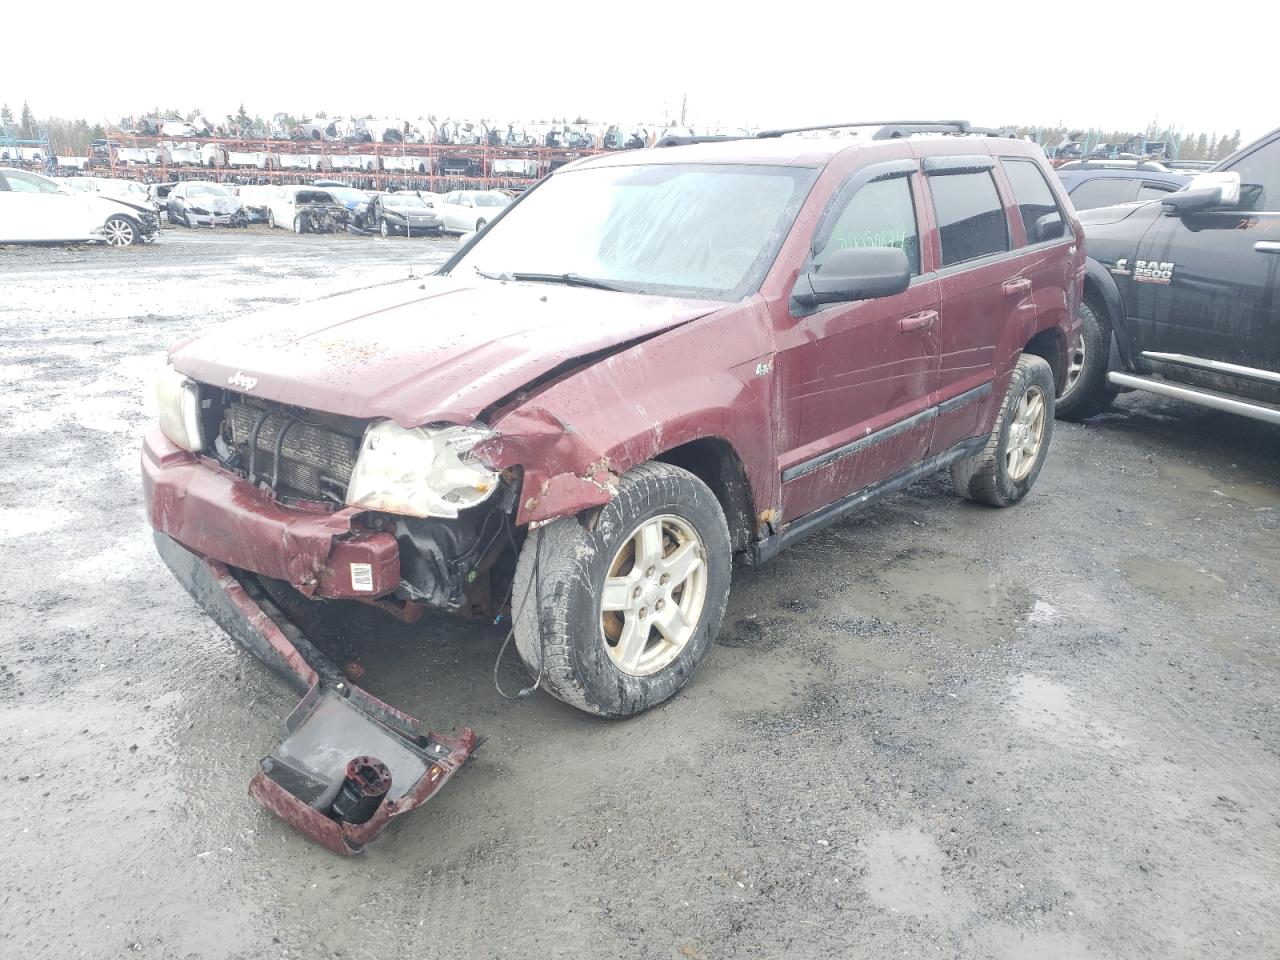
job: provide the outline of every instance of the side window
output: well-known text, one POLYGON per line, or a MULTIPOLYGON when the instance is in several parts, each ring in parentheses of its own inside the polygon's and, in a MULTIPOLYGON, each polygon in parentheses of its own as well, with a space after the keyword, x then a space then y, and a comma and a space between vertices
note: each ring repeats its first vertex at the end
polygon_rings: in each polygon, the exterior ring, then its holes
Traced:
POLYGON ((1080 183, 1069 195, 1076 210, 1087 210, 1131 201, 1136 196, 1138 181, 1121 177, 1096 177, 1080 183))
POLYGON ((1159 198, 1164 196, 1176 189, 1173 185, 1160 183, 1148 182, 1143 182, 1139 188, 1136 199, 1139 201, 1145 201, 1159 198))
POLYGON ((909 176, 898 176, 865 184, 851 197, 840 214, 823 246, 813 257, 813 266, 819 270, 831 253, 839 249, 855 247, 895 247, 903 250, 911 267, 912 276, 920 273, 920 245, 909 176))
POLYGON ((942 265, 947 266, 975 259, 1010 249, 1007 218, 990 172, 984 170, 971 172, 930 174, 929 184, 940 233, 942 265))
POLYGON ((1001 161, 1004 170, 1010 182, 1024 228, 1027 243, 1032 244, 1064 237, 1065 227, 1064 219, 1051 189, 1038 164, 1032 160, 1006 159, 1001 161))
POLYGON ((1239 173, 1241 179, 1240 202, 1236 209, 1259 212, 1280 212, 1280 140, 1273 140, 1230 166, 1230 171, 1239 173))
POLYGON ((11 170, 6 172, 5 176, 9 184, 11 191, 33 193, 58 193, 57 186, 37 177, 18 171, 11 170))

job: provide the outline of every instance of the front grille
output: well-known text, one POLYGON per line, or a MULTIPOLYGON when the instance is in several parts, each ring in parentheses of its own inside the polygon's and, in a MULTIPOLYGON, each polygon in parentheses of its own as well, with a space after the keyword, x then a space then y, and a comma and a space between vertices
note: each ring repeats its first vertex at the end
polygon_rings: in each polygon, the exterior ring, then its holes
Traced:
POLYGON ((234 400, 226 408, 225 421, 231 446, 240 454, 240 469, 248 474, 251 465, 255 481, 272 482, 277 491, 310 498, 343 500, 355 465, 360 438, 330 425, 312 422, 321 417, 279 406, 259 406, 234 400), (280 462, 277 474, 274 458, 279 443, 280 462), (256 455, 250 458, 250 446, 256 436, 256 455))

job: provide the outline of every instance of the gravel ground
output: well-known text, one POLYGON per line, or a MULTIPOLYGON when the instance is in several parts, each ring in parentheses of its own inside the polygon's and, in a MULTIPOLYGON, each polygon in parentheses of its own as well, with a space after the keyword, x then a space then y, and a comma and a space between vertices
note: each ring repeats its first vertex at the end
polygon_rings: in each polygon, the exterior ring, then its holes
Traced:
POLYGON ((87 247, 0 250, 0 604, 0 955, 29 958, 117 957, 733 958, 744 957, 1254 958, 1280 955, 1280 713, 1276 624, 1280 619, 1280 431, 1184 405, 1131 395, 1085 426, 1058 424, 1052 455, 1028 501, 1000 512, 956 500, 942 474, 784 553, 762 571, 738 571, 720 644, 683 694, 629 723, 599 722, 541 695, 512 705, 490 683, 500 630, 431 617, 410 630, 353 629, 345 640, 370 689, 445 731, 467 723, 489 737, 475 759, 432 803, 391 827, 361 859, 340 860, 287 829, 246 796, 246 785, 295 702, 282 683, 226 638, 189 600, 154 554, 140 504, 136 449, 150 415, 144 387, 167 345, 227 316, 433 269, 455 242, 167 231, 155 246, 121 251, 87 247))

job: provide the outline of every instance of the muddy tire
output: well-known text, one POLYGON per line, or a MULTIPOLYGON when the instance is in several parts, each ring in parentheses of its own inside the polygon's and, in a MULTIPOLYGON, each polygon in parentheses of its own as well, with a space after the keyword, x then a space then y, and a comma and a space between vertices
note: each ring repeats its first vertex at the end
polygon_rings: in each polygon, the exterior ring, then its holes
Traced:
POLYGON ((1037 356, 1025 354, 1017 361, 1002 405, 986 445, 980 453, 952 464, 951 473, 956 493, 975 501, 997 507, 1009 506, 1023 498, 1034 484, 1049 450, 1053 430, 1055 382, 1052 370, 1047 361, 1037 356))
POLYGON ((1055 409, 1057 418, 1072 421, 1080 421, 1109 409, 1118 392, 1107 383, 1112 330, 1102 314, 1087 302, 1081 302, 1079 312, 1083 325, 1080 340, 1072 346, 1068 359, 1068 381, 1056 402, 1055 409))
POLYGON ((731 547, 724 514, 714 494, 693 473, 662 463, 647 463, 625 473, 611 502, 582 516, 557 519, 529 533, 518 561, 511 601, 517 649, 532 677, 540 677, 540 686, 568 704, 599 716, 627 718, 665 701, 681 689, 710 649, 721 624, 730 585, 731 547))

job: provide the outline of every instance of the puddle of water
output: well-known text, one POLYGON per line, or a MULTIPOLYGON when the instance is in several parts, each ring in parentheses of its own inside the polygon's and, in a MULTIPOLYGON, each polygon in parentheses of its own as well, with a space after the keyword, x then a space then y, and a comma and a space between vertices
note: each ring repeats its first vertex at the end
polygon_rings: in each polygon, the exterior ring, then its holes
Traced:
POLYGON ((1119 748, 1125 744, 1125 740, 1114 727, 1090 715, 1078 705, 1076 695, 1071 688, 1031 674, 1023 674, 1010 680, 1012 693, 1011 709, 1015 720, 1019 725, 1063 746, 1085 746, 1108 750, 1119 748))
POLYGON ((863 882, 868 898, 881 909, 951 924, 962 922, 974 909, 971 899, 962 892, 949 890, 943 881, 943 871, 949 861, 934 839, 917 829, 883 830, 869 840, 865 848, 866 868, 863 882))
POLYGON ((1254 507, 1280 507, 1280 486, 1250 480, 1235 475, 1245 471, 1233 471, 1227 468, 1216 472, 1196 464, 1173 462, 1160 464, 1161 475, 1174 483, 1178 489, 1217 498, 1236 500, 1254 507))
POLYGON ((1197 607, 1208 597, 1217 597, 1225 592, 1226 582, 1223 578, 1205 569, 1170 560, 1137 556, 1123 558, 1119 563, 1120 571, 1130 583, 1144 591, 1188 607, 1197 607))

